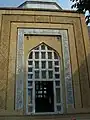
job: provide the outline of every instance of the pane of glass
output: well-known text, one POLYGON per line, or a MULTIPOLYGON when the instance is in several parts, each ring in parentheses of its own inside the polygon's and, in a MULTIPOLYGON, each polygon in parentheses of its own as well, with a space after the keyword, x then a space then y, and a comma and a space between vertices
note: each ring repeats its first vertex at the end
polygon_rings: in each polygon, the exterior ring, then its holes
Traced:
POLYGON ((60 74, 55 74, 55 78, 58 79, 60 78, 60 74))
POLYGON ((39 59, 39 52, 35 52, 35 59, 39 59))
POLYGON ((32 89, 28 89, 28 104, 32 104, 32 89))
POLYGON ((52 68, 52 61, 48 61, 48 68, 52 68))
POLYGON ((56 88, 56 103, 60 103, 61 102, 60 93, 60 88, 56 88))
POLYGON ((29 87, 32 86, 32 81, 28 81, 28 85, 29 87))
POLYGON ((42 95, 39 95, 36 97, 41 98, 42 98, 42 95))
POLYGON ((35 79, 39 79, 39 71, 35 71, 35 79))
POLYGON ((46 67, 46 61, 42 61, 41 64, 42 64, 42 68, 45 69, 46 67))
POLYGON ((43 82, 44 86, 44 89, 47 84, 47 82, 43 82))
POLYGON ((42 59, 46 59, 46 53, 45 52, 41 52, 41 57, 42 59))
POLYGON ((35 50, 39 50, 39 46, 35 48, 35 50))
POLYGON ((37 83, 35 86, 36 91, 37 90, 39 89, 39 85, 37 83))
POLYGON ((33 53, 32 51, 29 55, 29 59, 33 59, 33 53))
POLYGON ((57 111, 61 111, 61 105, 58 105, 57 107, 57 111))
POLYGON ((55 81, 56 86, 60 86, 60 81, 55 81))
POLYGON ((33 63, 33 61, 28 61, 28 65, 32 65, 33 63))
POLYGON ((41 91, 43 89, 41 85, 40 88, 41 91))
POLYGON ((46 92, 48 91, 44 91, 44 94, 48 93, 46 92))
POLYGON ((47 47, 48 50, 52 50, 52 48, 48 46, 47 47))
POLYGON ((28 74, 28 79, 32 79, 33 75, 34 74, 28 74))
POLYGON ((59 67, 55 67, 55 72, 59 72, 59 67))
POLYGON ((48 59, 52 59, 52 52, 48 52, 48 59))
POLYGON ((32 68, 30 67, 28 67, 28 72, 32 72, 32 68))
POLYGON ((42 94, 42 91, 38 91, 38 94, 42 94))
POLYGON ((55 65, 59 65, 59 61, 55 61, 55 65))
POLYGON ((54 78, 53 77, 53 71, 48 71, 49 80, 50 79, 54 78))
POLYGON ((48 88, 44 87, 44 91, 45 90, 48 88))
POLYGON ((45 50, 45 45, 43 43, 41 46, 41 50, 45 50))
POLYGON ((35 81, 35 85, 38 85, 38 81, 35 81))
POLYGON ((33 111, 33 107, 32 106, 28 106, 28 112, 32 112, 33 111))
POLYGON ((38 69, 39 67, 39 61, 35 61, 35 68, 38 69))
POLYGON ((54 59, 58 59, 58 55, 54 52, 54 59))
POLYGON ((45 79, 46 77, 46 71, 42 71, 42 79, 45 79))

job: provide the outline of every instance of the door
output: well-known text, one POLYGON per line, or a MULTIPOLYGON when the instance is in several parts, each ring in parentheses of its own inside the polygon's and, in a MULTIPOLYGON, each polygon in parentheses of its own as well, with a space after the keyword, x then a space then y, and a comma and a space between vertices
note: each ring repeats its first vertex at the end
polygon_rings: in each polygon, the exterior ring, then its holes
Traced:
POLYGON ((53 90, 54 92, 53 87, 53 81, 36 81, 35 84, 35 108, 36 112, 54 112, 54 93, 53 90))

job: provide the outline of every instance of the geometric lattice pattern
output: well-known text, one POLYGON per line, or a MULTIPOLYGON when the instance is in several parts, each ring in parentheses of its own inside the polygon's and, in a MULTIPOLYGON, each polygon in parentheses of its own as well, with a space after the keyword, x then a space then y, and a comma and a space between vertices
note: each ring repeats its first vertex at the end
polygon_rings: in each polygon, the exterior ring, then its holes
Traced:
MULTIPOLYGON (((27 69, 28 73, 27 78, 27 96, 27 100, 28 102, 26 106, 27 106, 27 109, 28 113, 37 113, 38 106, 42 104, 41 101, 43 102, 44 100, 47 101, 46 104, 46 106, 48 106, 46 109, 46 111, 53 112, 60 112, 60 114, 62 109, 61 102, 61 93, 59 92, 63 91, 61 89, 61 83, 60 66, 60 58, 57 52, 50 47, 43 43, 42 43, 31 51, 29 55, 27 63, 28 67, 27 69), (37 101, 39 101, 40 99, 40 104, 38 103, 37 105, 37 101), (49 85, 51 85, 52 84, 51 90, 49 85), (52 110, 50 109, 48 109, 49 105, 52 110), (48 92, 51 91, 50 93, 48 92), (53 102, 54 100, 54 104, 53 102)), ((45 107, 44 105, 44 110, 42 111, 43 108, 40 109, 41 112, 45 112, 45 107)), ((45 102, 44 103, 45 105, 45 102)))

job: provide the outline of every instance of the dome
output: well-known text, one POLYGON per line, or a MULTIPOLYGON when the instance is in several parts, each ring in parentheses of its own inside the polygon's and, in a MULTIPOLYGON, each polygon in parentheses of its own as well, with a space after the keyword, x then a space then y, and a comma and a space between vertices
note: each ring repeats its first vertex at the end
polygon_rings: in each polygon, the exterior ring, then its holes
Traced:
POLYGON ((34 8, 39 9, 44 9, 57 10, 61 10, 62 9, 59 5, 58 1, 56 0, 29 0, 31 1, 26 1, 19 6, 17 7, 20 8, 30 8, 28 9, 32 8, 30 9, 34 8))

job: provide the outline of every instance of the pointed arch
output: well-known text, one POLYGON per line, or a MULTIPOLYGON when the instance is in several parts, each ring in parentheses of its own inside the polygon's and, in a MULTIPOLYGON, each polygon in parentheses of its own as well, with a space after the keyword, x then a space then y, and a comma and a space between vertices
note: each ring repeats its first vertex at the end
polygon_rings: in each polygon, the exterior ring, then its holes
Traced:
POLYGON ((51 112, 61 112, 62 110, 61 102, 62 104, 61 95, 61 80, 60 63, 60 57, 57 51, 43 42, 42 43, 36 46, 32 49, 29 51, 28 58, 27 63, 28 61, 27 72, 28 70, 27 78, 26 82, 27 82, 26 86, 27 90, 26 89, 27 98, 27 102, 26 104, 27 108, 27 113, 37 113, 44 112, 42 113, 51 112))
POLYGON ((44 42, 41 43, 29 50, 28 55, 29 56, 32 50, 38 50, 39 45, 40 46, 44 46, 42 45, 49 47, 47 48, 52 50, 56 52, 55 53, 59 56, 60 59, 61 57, 57 51, 57 50, 54 49, 54 48, 49 45, 48 45, 44 42))

